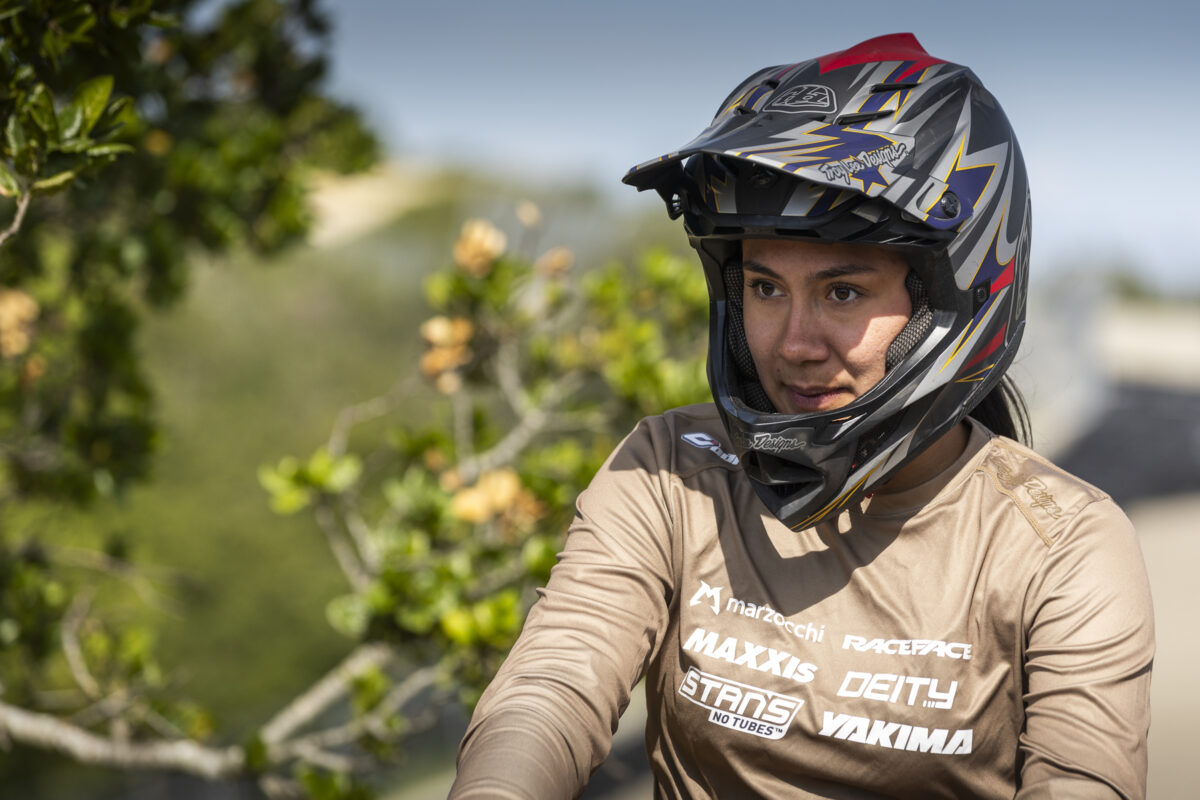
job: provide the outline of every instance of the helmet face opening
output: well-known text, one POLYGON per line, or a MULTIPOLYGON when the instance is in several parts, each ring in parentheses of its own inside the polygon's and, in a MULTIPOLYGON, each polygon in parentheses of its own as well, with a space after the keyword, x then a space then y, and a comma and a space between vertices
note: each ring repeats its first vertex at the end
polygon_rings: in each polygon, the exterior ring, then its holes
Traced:
POLYGON ((705 270, 710 296, 709 380, 718 411, 759 497, 778 518, 793 528, 815 524, 881 484, 964 417, 997 384, 1014 355, 1023 329, 1030 228, 1028 185, 1019 147, 1001 108, 967 68, 930 57, 910 34, 874 38, 839 53, 755 73, 730 94, 709 127, 682 149, 632 169, 624 180, 640 189, 655 189, 667 201, 669 214, 680 217, 705 270), (879 246, 898 252, 911 267, 906 280, 913 315, 888 349, 884 379, 840 409, 808 414, 780 414, 766 394, 746 340, 742 302, 741 242, 756 238, 879 246))

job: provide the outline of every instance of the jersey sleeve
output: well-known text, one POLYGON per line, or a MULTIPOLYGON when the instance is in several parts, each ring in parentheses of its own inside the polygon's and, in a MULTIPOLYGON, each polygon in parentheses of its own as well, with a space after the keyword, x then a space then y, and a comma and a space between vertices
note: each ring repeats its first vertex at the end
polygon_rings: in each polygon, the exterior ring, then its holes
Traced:
POLYGON ((1154 652, 1154 630, 1151 597, 1142 556, 1132 525, 1111 500, 1103 499, 1087 504, 1049 546, 1044 563, 1026 598, 1025 710, 1027 727, 1019 740, 1022 758, 1018 800, 1049 798, 1072 800, 1140 799, 1145 796, 1151 670, 1154 652))
POLYGON ((576 797, 608 753, 619 718, 657 649, 666 624, 672 591, 669 507, 665 499, 668 475, 659 469, 652 436, 644 422, 618 448, 578 500, 576 518, 568 532, 566 544, 509 657, 481 699, 459 750, 457 777, 450 798, 504 798, 538 800, 576 797))

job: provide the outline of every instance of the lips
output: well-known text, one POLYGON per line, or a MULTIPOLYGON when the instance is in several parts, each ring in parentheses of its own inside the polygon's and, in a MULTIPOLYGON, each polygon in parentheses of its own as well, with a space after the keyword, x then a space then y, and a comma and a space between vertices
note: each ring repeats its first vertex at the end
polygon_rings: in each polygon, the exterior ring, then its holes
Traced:
POLYGON ((783 388, 794 411, 798 413, 810 413, 828 410, 840 407, 849 403, 854 398, 848 390, 837 387, 811 386, 784 386, 783 388))

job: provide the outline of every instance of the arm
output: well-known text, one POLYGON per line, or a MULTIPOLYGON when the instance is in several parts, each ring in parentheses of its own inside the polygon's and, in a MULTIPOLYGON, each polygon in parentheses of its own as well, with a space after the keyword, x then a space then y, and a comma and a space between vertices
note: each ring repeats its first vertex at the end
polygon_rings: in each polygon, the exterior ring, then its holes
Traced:
POLYGON ((1154 652, 1154 626, 1150 592, 1142 556, 1131 523, 1108 499, 1088 504, 1053 543, 1028 595, 1026 609, 1025 699, 1026 727, 1020 739, 1023 761, 1018 799, 1062 798, 1066 800, 1139 800, 1145 796, 1151 671, 1154 652))
POLYGON ((669 536, 670 524, 663 483, 669 479, 657 469, 645 422, 614 453, 578 501, 578 514, 568 533, 566 546, 510 655, 481 700, 459 750, 458 773, 450 798, 528 798, 535 800, 575 797, 609 752, 613 732, 633 688, 656 653, 666 621, 672 591, 669 536))

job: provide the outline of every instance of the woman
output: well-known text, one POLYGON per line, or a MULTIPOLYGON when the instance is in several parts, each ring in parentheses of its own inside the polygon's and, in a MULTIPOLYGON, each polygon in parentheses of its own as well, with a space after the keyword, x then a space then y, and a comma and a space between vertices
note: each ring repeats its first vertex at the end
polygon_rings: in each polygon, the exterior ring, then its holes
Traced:
POLYGON ((484 696, 461 748, 453 797, 572 798, 602 761, 633 684, 645 677, 648 711, 647 745, 659 797, 1139 798, 1144 792, 1153 629, 1148 587, 1134 531, 1112 500, 1013 441, 1024 427, 1019 401, 1001 380, 1023 332, 1030 229, 1029 193, 1021 153, 1003 112, 970 71, 930 56, 910 34, 880 37, 818 59, 756 73, 729 96, 711 126, 682 150, 632 169, 625 182, 658 191, 683 222, 706 271, 711 297, 709 377, 716 403, 674 410, 640 423, 583 493, 565 550, 508 661, 484 696))

